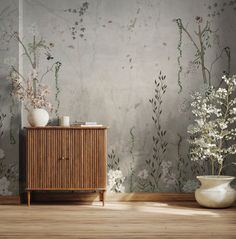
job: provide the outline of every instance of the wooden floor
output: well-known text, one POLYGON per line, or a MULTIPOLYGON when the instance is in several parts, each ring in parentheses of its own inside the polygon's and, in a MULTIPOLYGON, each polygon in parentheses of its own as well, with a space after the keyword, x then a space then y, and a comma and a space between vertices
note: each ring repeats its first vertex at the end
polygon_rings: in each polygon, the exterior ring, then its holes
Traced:
POLYGON ((190 239, 195 238, 206 238, 210 239, 221 238, 233 239, 236 238, 236 207, 225 209, 207 209, 201 208, 194 203, 166 203, 143 202, 132 202, 126 203, 115 202, 106 204, 103 208, 99 202, 93 205, 50 205, 46 204, 42 205, 32 205, 29 209, 25 205, 17 206, 12 206, 0 205, 0 237, 5 239, 10 238, 38 238, 42 239, 59 238, 63 238, 67 239, 72 238, 109 238, 113 239, 120 238, 156 238, 186 238, 190 239))

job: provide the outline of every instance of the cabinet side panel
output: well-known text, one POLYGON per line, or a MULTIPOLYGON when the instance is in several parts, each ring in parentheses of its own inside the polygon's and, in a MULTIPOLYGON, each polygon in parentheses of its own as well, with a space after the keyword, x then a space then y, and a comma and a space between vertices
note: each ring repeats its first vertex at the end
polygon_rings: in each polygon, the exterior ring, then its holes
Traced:
POLYGON ((31 178, 32 172, 31 165, 30 161, 32 157, 32 136, 31 131, 27 130, 26 133, 26 188, 30 188, 31 186, 31 178))
POLYGON ((99 164, 99 171, 98 169, 99 175, 99 183, 98 187, 101 188, 106 188, 106 159, 107 151, 106 152, 107 145, 107 131, 105 130, 99 130, 99 145, 98 154, 99 160, 98 158, 99 164))
POLYGON ((27 172, 27 188, 33 188, 35 183, 35 173, 34 162, 36 161, 36 157, 35 146, 36 145, 35 138, 35 134, 34 130, 27 130, 27 140, 26 138, 27 146, 27 157, 26 161, 27 169, 26 174, 27 172))

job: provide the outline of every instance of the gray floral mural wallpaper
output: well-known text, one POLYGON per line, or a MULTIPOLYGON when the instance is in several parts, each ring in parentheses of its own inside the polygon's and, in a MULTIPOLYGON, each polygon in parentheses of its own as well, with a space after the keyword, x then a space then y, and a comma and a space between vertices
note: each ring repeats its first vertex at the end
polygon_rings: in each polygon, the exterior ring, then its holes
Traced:
POLYGON ((19 169, 18 171, 19 159, 19 135, 19 130, 21 121, 20 118, 20 111, 19 106, 11 96, 10 94, 11 90, 11 86, 7 78, 11 65, 18 65, 18 44, 11 40, 11 33, 18 30, 19 21, 18 18, 18 5, 17 1, 1 1, 0 10, 0 83, 0 100, 1 104, 0 109, 0 195, 13 195, 18 193, 19 169))
MULTIPOLYGON (((192 121, 190 106, 192 92, 206 89, 210 86, 220 87, 222 74, 234 74, 236 50, 235 40, 236 30, 234 23, 236 19, 236 1, 232 0, 196 0, 91 0, 87 1, 77 0, 1 0, 0 11, 0 49, 1 53, 0 62, 0 195, 18 195, 20 182, 19 177, 19 153, 23 144, 19 140, 19 133, 23 126, 27 125, 26 111, 11 95, 11 85, 8 77, 11 64, 25 74, 29 73, 29 64, 13 34, 18 31, 25 44, 32 42, 32 36, 44 40, 51 50, 40 52, 39 70, 43 73, 47 69, 44 79, 50 87, 50 99, 53 104, 53 110, 50 116, 52 125, 62 115, 70 115, 72 121, 95 121, 109 126, 107 163, 108 179, 108 190, 116 192, 133 192, 137 191, 154 192, 192 192, 198 185, 195 176, 210 173, 207 164, 201 165, 190 160, 187 127, 192 121)), ((225 167, 223 174, 236 175, 236 168, 225 167)))

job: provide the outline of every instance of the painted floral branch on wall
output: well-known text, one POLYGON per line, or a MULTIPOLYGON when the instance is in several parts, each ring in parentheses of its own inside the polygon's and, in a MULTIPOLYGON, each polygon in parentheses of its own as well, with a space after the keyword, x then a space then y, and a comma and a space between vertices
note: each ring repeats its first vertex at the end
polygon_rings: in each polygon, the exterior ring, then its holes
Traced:
POLYGON ((4 8, 1 8, 0 15, 0 51, 4 53, 4 52, 8 52, 10 48, 9 44, 11 40, 11 35, 10 33, 14 32, 14 30, 17 24, 15 22, 18 10, 16 6, 14 5, 9 1, 9 5, 4 8))
POLYGON ((227 61, 227 69, 226 73, 230 73, 230 47, 225 47, 221 52, 209 66, 207 66, 206 59, 207 50, 212 47, 210 37, 217 32, 212 30, 210 22, 207 20, 204 24, 203 18, 198 16, 195 19, 195 21, 197 26, 193 33, 184 26, 182 19, 179 18, 174 20, 178 26, 179 32, 179 40, 177 48, 179 53, 177 60, 179 68, 178 71, 178 77, 179 93, 181 93, 183 88, 181 81, 181 73, 183 69, 181 64, 182 52, 182 48, 183 34, 185 34, 192 44, 195 49, 195 53, 194 58, 191 62, 196 68, 201 70, 202 79, 204 84, 208 85, 210 87, 212 84, 212 70, 213 66, 222 56, 224 51, 226 53, 227 61))
POLYGON ((187 177, 189 168, 189 164, 190 160, 186 160, 186 158, 182 156, 181 151, 181 145, 183 142, 183 138, 178 132, 177 136, 178 136, 177 155, 178 153, 177 169, 178 175, 177 182, 178 190, 181 191, 184 185, 187 180, 187 177))
POLYGON ((66 12, 70 14, 72 14, 73 18, 75 16, 77 19, 74 23, 70 28, 71 33, 73 41, 74 40, 76 40, 77 36, 78 36, 83 39, 86 40, 86 38, 84 38, 86 29, 85 25, 83 23, 84 20, 83 17, 87 10, 88 10, 89 4, 88 2, 83 2, 81 6, 78 8, 73 8, 65 9, 64 12, 66 12))
POLYGON ((114 149, 112 149, 110 154, 108 154, 108 162, 107 166, 110 171, 110 169, 113 170, 120 170, 120 166, 119 165, 120 161, 119 157, 116 156, 114 149))
POLYGON ((56 103, 55 112, 56 116, 59 117, 58 110, 59 112, 60 102, 59 97, 60 91, 58 77, 59 79, 59 71, 61 67, 62 63, 61 65, 61 62, 57 61, 55 64, 55 86, 56 90, 55 99, 56 103))
POLYGON ((136 187, 137 191, 146 192, 150 192, 148 191, 152 190, 149 178, 148 170, 146 169, 144 169, 140 171, 139 172, 137 175, 136 180, 136 184, 137 186, 136 187))
POLYGON ((166 133, 167 131, 162 127, 161 118, 163 111, 162 107, 163 101, 163 97, 166 92, 167 86, 165 82, 166 76, 162 74, 161 70, 160 72, 157 80, 155 80, 155 84, 154 97, 149 100, 152 106, 152 109, 153 113, 152 118, 154 125, 155 129, 155 133, 153 136, 153 154, 151 159, 146 160, 146 164, 149 172, 149 177, 150 181, 149 182, 150 186, 152 189, 152 191, 158 191, 160 179, 162 175, 161 172, 162 161, 165 153, 166 153, 168 143, 166 141, 165 136, 166 138, 166 133))
POLYGON ((10 125, 9 134, 10 144, 16 144, 16 140, 14 134, 13 126, 15 117, 14 109, 15 105, 15 101, 12 97, 11 101, 10 110, 10 125))
POLYGON ((112 148, 112 150, 110 154, 108 154, 108 165, 107 165, 109 170, 108 171, 108 185, 107 190, 111 192, 124 192, 125 190, 124 186, 123 186, 125 179, 119 165, 120 161, 121 160, 117 157, 116 156, 115 152, 112 148))
POLYGON ((183 34, 182 23, 181 19, 176 19, 176 22, 178 26, 179 34, 179 39, 177 48, 179 53, 178 58, 177 56, 178 70, 178 80, 177 78, 178 83, 180 90, 179 88, 179 93, 181 92, 183 88, 182 86, 181 79, 181 75, 183 68, 181 63, 182 53, 182 36, 183 34))
POLYGON ((202 175, 206 174, 204 170, 206 167, 205 163, 204 165, 196 164, 196 162, 191 161, 190 156, 190 151, 191 151, 188 147, 188 151, 186 156, 181 153, 182 145, 184 142, 185 144, 183 136, 179 133, 177 133, 178 140, 177 149, 177 154, 178 156, 176 169, 177 173, 176 182, 177 187, 177 191, 182 192, 192 192, 199 185, 195 177, 198 175, 202 175), (191 174, 188 173, 191 172, 191 174))
MULTIPOLYGON (((11 195, 12 193, 10 189, 8 188, 10 187, 12 182, 15 183, 18 179, 18 174, 15 162, 8 165, 6 163, 6 157, 5 152, 0 146, 0 195, 11 195)), ((0 109, 0 143, 4 135, 4 128, 3 130, 4 125, 3 123, 6 117, 6 113, 5 115, 0 109)))
POLYGON ((135 132, 135 127, 133 126, 130 130, 131 145, 130 148, 129 153, 130 151, 131 159, 129 169, 129 180, 130 178, 129 184, 129 188, 130 192, 132 192, 134 188, 135 171, 135 160, 134 153, 135 139, 135 135, 134 130, 135 132))
POLYGON ((220 16, 227 11, 227 13, 229 13, 228 10, 233 10, 235 13, 236 9, 236 1, 234 0, 226 0, 224 1, 216 1, 213 3, 208 5, 208 17, 211 18, 219 17, 220 16))
MULTIPOLYGON (((6 114, 2 112, 1 108, 0 110, 0 139, 3 135, 4 131, 3 132, 4 121, 6 117, 6 114)), ((0 98, 1 100, 1 95, 0 98)))
MULTIPOLYGON (((229 47, 225 47, 218 56, 217 55, 214 61, 213 61, 211 65, 211 70, 212 68, 216 61, 217 63, 218 59, 222 58, 223 55, 225 55, 227 59, 227 70, 224 70, 223 73, 224 75, 229 76, 230 76, 231 70, 231 51, 229 47)), ((218 88, 220 87, 223 82, 223 81, 222 79, 217 87, 218 88)))
MULTIPOLYGON (((16 50, 16 46, 12 44, 11 45, 12 33, 18 24, 16 24, 16 18, 17 14, 16 14, 18 10, 16 6, 10 2, 9 1, 9 5, 8 5, 3 8, 0 7, 1 8, 0 15, 0 47, 1 57, 5 55, 5 53, 8 57, 3 58, 3 61, 4 65, 9 65, 10 62, 14 62, 16 61, 16 57, 10 56, 10 52, 12 48, 16 50)), ((14 130, 14 126, 15 122, 14 122, 16 115, 16 114, 15 110, 16 106, 15 102, 11 97, 8 102, 9 112, 9 141, 11 145, 16 144, 17 139, 16 138, 14 130)), ((4 66, 4 67, 6 70, 6 66, 4 66)), ((4 7, 4 2, 3 5, 4 7)), ((0 64, 2 63, 1 61, 0 64)), ((9 88, 11 87, 10 85, 9 88)))
POLYGON ((16 164, 14 163, 7 165, 5 161, 5 152, 0 147, 0 195, 4 195, 2 196, 8 195, 12 195, 12 193, 10 189, 12 183, 14 184, 17 182, 18 178, 18 174, 16 164))
MULTIPOLYGON (((54 71, 55 87, 55 96, 56 106, 54 107, 54 111, 56 116, 59 117, 59 116, 58 112, 60 107, 60 102, 59 95, 61 92, 59 85, 59 72, 62 65, 63 64, 59 61, 58 61, 54 63, 49 67, 47 69, 42 75, 40 81, 42 81, 47 74, 54 71)), ((50 53, 50 59, 48 55, 48 60, 54 59, 50 53)))

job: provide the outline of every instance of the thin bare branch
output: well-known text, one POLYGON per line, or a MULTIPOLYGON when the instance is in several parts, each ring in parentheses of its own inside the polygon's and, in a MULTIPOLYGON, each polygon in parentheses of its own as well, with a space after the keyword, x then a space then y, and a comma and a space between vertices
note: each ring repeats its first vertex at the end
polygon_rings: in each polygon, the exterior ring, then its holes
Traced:
POLYGON ((16 70, 17 69, 13 66, 11 66, 12 70, 15 72, 26 82, 26 80, 22 74, 20 73, 18 72, 20 71, 16 70))
POLYGON ((217 56, 216 56, 215 60, 211 63, 210 72, 212 71, 213 66, 222 56, 224 49, 222 49, 220 54, 217 56))
POLYGON ((194 45, 197 50, 200 51, 198 46, 190 34, 186 28, 182 25, 182 28, 183 30, 187 35, 194 45))
POLYGON ((207 21, 205 26, 201 32, 201 36, 202 35, 206 32, 210 30, 209 27, 209 21, 207 21))
POLYGON ((56 62, 52 64, 50 68, 47 68, 47 69, 42 75, 40 79, 40 83, 46 75, 50 72, 51 72, 53 68, 56 64, 56 62))
POLYGON ((208 74, 208 78, 209 86, 211 86, 211 73, 207 67, 204 67, 208 74))
POLYGON ((30 62, 30 63, 34 69, 34 65, 29 53, 28 52, 25 46, 19 36, 18 33, 14 33, 14 35, 17 41, 20 43, 24 50, 25 55, 26 55, 30 62))

